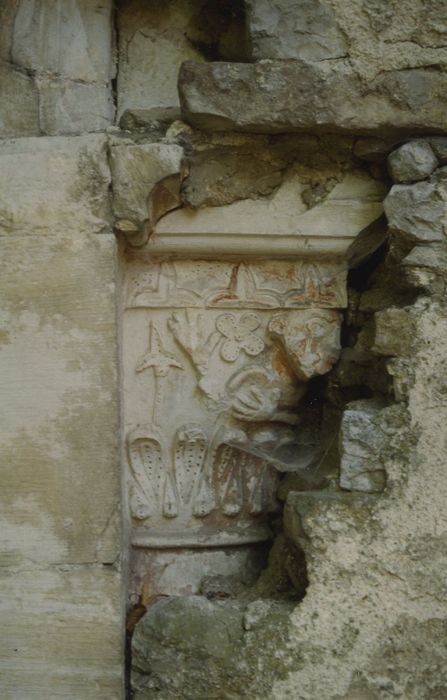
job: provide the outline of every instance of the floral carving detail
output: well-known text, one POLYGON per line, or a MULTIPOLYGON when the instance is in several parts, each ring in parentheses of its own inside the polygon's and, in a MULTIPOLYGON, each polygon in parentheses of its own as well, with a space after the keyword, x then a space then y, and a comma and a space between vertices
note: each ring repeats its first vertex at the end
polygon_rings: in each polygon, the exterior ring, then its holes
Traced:
POLYGON ((185 369, 179 361, 172 353, 166 351, 163 347, 159 332, 156 327, 151 324, 150 331, 149 352, 144 355, 139 361, 136 368, 137 373, 141 372, 153 366, 156 377, 166 377, 171 367, 181 369, 185 369))
POLYGON ((227 313, 218 317, 216 324, 217 329, 225 338, 220 351, 223 359, 229 362, 234 362, 238 358, 242 349, 248 356, 255 356, 261 353, 264 348, 264 341, 254 333, 261 324, 258 316, 252 313, 247 313, 238 318, 233 313, 227 313))

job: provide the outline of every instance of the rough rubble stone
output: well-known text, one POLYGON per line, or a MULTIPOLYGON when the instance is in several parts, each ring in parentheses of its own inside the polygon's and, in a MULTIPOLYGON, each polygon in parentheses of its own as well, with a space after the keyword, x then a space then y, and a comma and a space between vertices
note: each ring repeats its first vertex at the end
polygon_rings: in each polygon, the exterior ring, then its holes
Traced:
POLYGON ((443 184, 433 180, 420 182, 410 185, 394 185, 384 201, 384 209, 389 223, 390 229, 405 234, 416 241, 425 242, 440 241, 444 240, 445 224, 445 203, 443 199, 443 184))
POLYGON ((281 672, 284 668, 282 658, 274 653, 274 649, 286 642, 288 619, 294 607, 293 603, 267 600, 259 600, 249 603, 231 599, 210 601, 200 596, 178 596, 164 600, 160 600, 151 606, 136 627, 132 641, 132 686, 135 692, 135 700, 150 700, 161 696, 166 700, 175 700, 180 697, 186 700, 206 700, 210 698, 267 697, 271 685, 268 673, 281 672), (260 647, 270 650, 263 662, 266 673, 262 679, 257 672, 260 647), (254 684, 259 695, 247 694, 247 686, 254 684))
POLYGON ((133 131, 135 130, 166 131, 169 126, 174 122, 180 119, 181 116, 179 107, 158 107, 160 108, 144 109, 126 110, 121 117, 119 125, 121 129, 133 131))
POLYGON ((349 58, 361 78, 368 82, 384 71, 403 71, 422 68, 445 70, 447 59, 445 36, 447 29, 447 21, 443 0, 433 0, 429 2, 414 2, 414 0, 401 0, 397 3, 386 0, 321 0, 331 8, 336 18, 336 25, 346 39, 349 58))
POLYGON ((437 159, 429 143, 423 140, 413 140, 403 145, 399 148, 391 153, 388 158, 388 165, 390 174, 394 182, 399 183, 404 183, 427 179, 439 164, 437 159))
POLYGON ((344 56, 347 52, 347 44, 342 33, 337 25, 334 13, 329 6, 316 0, 247 0, 246 5, 248 32, 252 58, 257 59, 267 58, 278 59, 304 59, 310 61, 316 61, 344 56))
POLYGON ((396 138, 392 139, 386 139, 375 137, 361 137, 354 143, 353 154, 357 157, 362 160, 374 162, 382 162, 393 148, 396 144, 396 138))
POLYGON ((434 244, 430 246, 415 246, 407 256, 403 259, 403 265, 410 267, 425 267, 440 271, 442 273, 447 273, 447 250, 443 247, 439 247, 434 244))
POLYGON ((340 485, 342 489, 371 493, 383 491, 386 477, 382 453, 384 447, 385 437, 380 425, 380 414, 384 407, 384 403, 371 399, 351 402, 346 407, 343 414, 340 433, 340 485))
POLYGON ((267 153, 256 154, 249 149, 222 149, 217 148, 208 150, 193 156, 187 160, 188 175, 183 184, 182 195, 185 203, 194 208, 205 206, 221 206, 237 200, 249 198, 254 199, 271 194, 281 183, 286 164, 285 159, 279 159, 267 153))
POLYGON ((447 542, 443 503, 446 493, 442 476, 445 463, 445 435, 441 429, 446 417, 445 398, 445 357, 447 346, 445 309, 436 304, 420 309, 417 318, 419 343, 405 369, 412 388, 398 422, 392 426, 393 448, 386 452, 387 487, 383 495, 345 494, 322 492, 289 494, 285 515, 286 533, 305 549, 309 580, 306 597, 295 612, 289 638, 296 665, 287 677, 275 681, 270 697, 276 700, 300 695, 304 700, 357 700, 399 697, 411 700, 442 698, 446 682, 447 645, 435 635, 444 634, 445 606, 445 576, 438 574, 446 568, 447 542), (440 516, 443 523, 441 532, 433 532, 432 527, 440 516), (329 607, 330 615, 323 614, 323 599, 329 607))
POLYGON ((374 319, 375 330, 374 337, 374 344, 372 348, 374 353, 387 356, 396 356, 409 354, 415 339, 415 331, 414 320, 411 312, 404 308, 390 308, 376 312, 374 319))
POLYGON ((431 146, 435 155, 441 164, 443 165, 447 164, 447 137, 432 137, 427 139, 431 146))
POLYGON ((328 130, 355 133, 394 133, 420 129, 446 130, 443 96, 447 88, 447 75, 426 69, 384 72, 368 83, 363 83, 349 62, 342 59, 338 61, 327 61, 308 63, 304 61, 262 61, 256 64, 228 63, 219 62, 202 64, 189 61, 182 64, 179 76, 179 90, 182 112, 186 121, 199 128, 219 130, 244 130, 270 133, 303 130, 328 130))

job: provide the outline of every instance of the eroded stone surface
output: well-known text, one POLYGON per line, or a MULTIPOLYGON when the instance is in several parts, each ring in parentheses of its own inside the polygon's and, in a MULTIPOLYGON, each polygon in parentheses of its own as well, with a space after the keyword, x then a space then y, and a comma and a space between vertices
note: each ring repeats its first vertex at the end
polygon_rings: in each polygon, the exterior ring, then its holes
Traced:
POLYGON ((111 84, 114 73, 112 57, 112 4, 107 0, 94 7, 84 0, 76 0, 66 3, 46 3, 8 0, 2 9, 2 38, 4 42, 4 52, 0 69, 1 83, 5 85, 1 103, 0 133, 3 137, 46 134, 78 134, 83 132, 104 130, 113 120, 114 112, 111 84))
MULTIPOLYGON (((270 647, 271 657, 268 669, 272 671, 278 663, 278 655, 272 651, 286 642, 287 619, 294 604, 257 601, 247 605, 237 601, 211 601, 199 596, 175 597, 155 603, 137 627, 133 640, 133 657, 134 671, 132 676, 136 700, 147 700, 156 697, 161 692, 165 698, 174 699, 180 693, 187 700, 223 697, 223 692, 228 697, 240 697, 247 693, 247 670, 256 667, 260 644, 270 647)), ((262 680, 259 684, 260 692, 268 692, 269 683, 262 680)))
POLYGON ((43 697, 121 699, 122 677, 122 631, 120 553, 121 540, 115 297, 116 242, 109 225, 108 174, 104 138, 94 135, 69 138, 31 138, 2 142, 0 149, 1 175, 1 298, 0 369, 4 400, 1 405, 0 454, 3 476, 1 495, 2 569, 2 619, 5 631, 2 641, 2 694, 6 697, 38 699, 43 697))
POLYGON ((439 164, 437 159, 429 143, 423 140, 409 142, 392 152, 388 159, 389 170, 393 181, 399 183, 410 182, 427 179, 439 164))
POLYGON ((341 458, 340 473, 340 485, 343 489, 368 492, 379 492, 383 490, 386 477, 383 464, 383 452, 385 444, 385 436, 380 424, 380 415, 384 404, 374 400, 363 400, 349 403, 343 414, 340 433, 340 454, 341 458))
POLYGON ((412 185, 394 185, 384 201, 384 209, 391 229, 407 235, 413 240, 426 243, 444 240, 445 232, 445 214, 446 210, 444 184, 438 182, 435 177, 428 181, 419 182, 412 185))
POLYGON ((138 225, 142 225, 149 217, 149 195, 156 183, 166 177, 180 173, 183 154, 183 150, 180 146, 172 144, 151 143, 147 144, 135 144, 130 141, 114 142, 112 139, 110 151, 110 164, 113 180, 113 204, 115 216, 120 219, 126 219, 134 222, 138 225))
POLYGON ((95 233, 110 229, 111 218, 109 209, 108 192, 110 173, 107 162, 106 137, 98 135, 68 138, 57 137, 5 140, 0 142, 0 230, 3 235, 19 235, 54 234, 74 232, 95 233))
POLYGON ((366 84, 348 61, 341 58, 340 62, 325 61, 308 63, 302 60, 284 62, 267 60, 254 64, 209 63, 205 64, 186 62, 180 67, 179 88, 182 112, 186 121, 200 128, 219 130, 231 129, 274 133, 301 130, 327 130, 359 133, 408 131, 426 129, 445 130, 442 97, 447 84, 444 73, 428 68, 384 71, 366 84))
POLYGON ((308 61, 317 61, 344 56, 347 52, 347 46, 344 36, 337 25, 335 15, 329 6, 322 2, 315 2, 311 0, 278 0, 271 2, 264 0, 248 0, 246 4, 247 20, 251 52, 252 57, 256 59, 304 59, 308 61))
POLYGON ((187 30, 198 9, 197 2, 177 0, 166 5, 158 3, 142 3, 134 0, 121 5, 118 14, 119 60, 120 69, 118 76, 118 118, 125 110, 146 109, 157 107, 174 107, 178 105, 177 84, 177 76, 181 62, 185 60, 201 60, 201 54, 187 38, 187 30))

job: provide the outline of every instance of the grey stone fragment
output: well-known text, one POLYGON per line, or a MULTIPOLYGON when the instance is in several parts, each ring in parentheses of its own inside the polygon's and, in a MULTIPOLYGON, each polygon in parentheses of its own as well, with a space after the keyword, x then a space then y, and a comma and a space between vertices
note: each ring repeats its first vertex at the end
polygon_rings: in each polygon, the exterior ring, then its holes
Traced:
POLYGON ((194 47, 188 36, 189 29, 200 4, 194 0, 171 0, 167 3, 163 2, 142 2, 138 0, 130 0, 119 4, 116 17, 117 25, 118 53, 119 70, 117 77, 117 111, 119 119, 127 109, 134 110, 178 106, 177 81, 178 69, 183 60, 200 60, 201 54, 194 47))
POLYGON ((414 318, 411 313, 404 308, 390 308, 376 312, 374 318, 375 326, 373 352, 380 355, 392 356, 410 355, 415 338, 415 323, 414 318))
POLYGON ((447 164, 447 137, 432 137, 427 139, 431 146, 435 155, 441 164, 442 165, 447 164))
POLYGON ((406 143, 389 155, 388 160, 389 171, 392 178, 396 183, 412 182, 427 179, 439 164, 437 159, 429 143, 423 140, 416 140, 406 143))
POLYGON ((416 246, 411 251, 403 260, 402 264, 407 267, 424 267, 439 271, 447 275, 447 250, 443 247, 433 245, 431 246, 416 246))
POLYGON ((253 58, 294 59, 301 59, 316 61, 343 56, 347 54, 347 45, 342 33, 337 25, 334 13, 328 6, 317 0, 246 0, 248 34, 251 46, 251 54, 253 58))
POLYGON ((256 600, 248 604, 236 599, 210 601, 200 596, 178 596, 157 602, 148 608, 146 614, 136 626, 132 641, 132 685, 135 700, 148 700, 161 697, 165 700, 194 700, 214 698, 269 697, 274 677, 284 669, 283 660, 272 654, 272 650, 286 644, 289 619, 295 604, 285 601, 256 600), (260 656, 264 673, 259 673, 260 656))
POLYGON ((391 229, 405 234, 418 241, 424 242, 439 241, 443 240, 445 207, 441 194, 441 186, 434 181, 424 182, 407 185, 394 185, 384 201, 384 210, 391 229))
POLYGON ((381 453, 384 447, 385 437, 379 423, 380 414, 384 406, 381 402, 372 399, 355 401, 348 404, 343 414, 340 435, 340 453, 341 457, 340 472, 340 486, 344 489, 371 493, 383 490, 386 478, 381 453))
POLYGON ((367 132, 371 134, 375 132, 394 134, 415 129, 446 130, 444 96, 447 89, 447 75, 440 72, 418 69, 403 71, 386 71, 368 83, 363 82, 348 61, 340 60, 318 62, 265 60, 255 64, 239 63, 196 63, 189 61, 182 64, 179 76, 179 90, 182 113, 186 121, 199 128, 219 130, 241 130, 270 133, 324 129, 354 133, 367 132))
POLYGON ((126 130, 149 129, 153 130, 158 129, 166 129, 171 123, 181 118, 180 108, 176 107, 157 107, 149 109, 129 109, 124 112, 120 120, 120 128, 126 130))
POLYGON ((110 149, 110 165, 113 178, 113 201, 115 216, 119 218, 141 223, 148 219, 148 197, 151 190, 157 182, 180 171, 183 151, 180 146, 173 144, 150 143, 146 144, 136 144, 125 140, 112 143, 110 149))
POLYGON ((386 139, 375 137, 362 137, 355 142, 353 150, 354 155, 362 160, 374 162, 382 162, 396 144, 396 139, 386 139))
POLYGON ((221 206, 240 199, 251 198, 256 198, 270 194, 282 182, 282 174, 287 162, 278 158, 270 157, 263 153, 257 154, 250 150, 217 148, 194 155, 188 162, 189 173, 183 184, 182 190, 184 202, 193 207, 212 206, 221 206))

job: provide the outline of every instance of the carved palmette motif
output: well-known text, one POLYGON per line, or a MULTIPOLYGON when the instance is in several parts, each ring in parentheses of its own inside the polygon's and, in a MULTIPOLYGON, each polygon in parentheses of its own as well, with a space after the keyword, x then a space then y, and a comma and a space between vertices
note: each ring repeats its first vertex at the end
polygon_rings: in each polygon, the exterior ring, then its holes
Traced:
POLYGON ((231 445, 220 442, 221 437, 217 435, 217 443, 209 440, 199 425, 187 424, 176 432, 172 464, 168 452, 162 446, 162 440, 152 426, 143 426, 128 435, 128 455, 132 476, 131 497, 130 501, 132 515, 138 522, 160 517, 171 519, 179 517, 183 520, 193 518, 205 518, 215 512, 232 519, 243 511, 247 515, 255 517, 270 509, 273 499, 272 469, 266 461, 238 449, 231 445))
POLYGON ((137 258, 130 260, 126 289, 126 302, 128 307, 165 308, 175 307, 261 309, 318 307, 323 308, 336 308, 346 305, 346 266, 339 262, 299 261, 263 261, 238 263, 196 260, 158 261, 143 262, 137 258))

